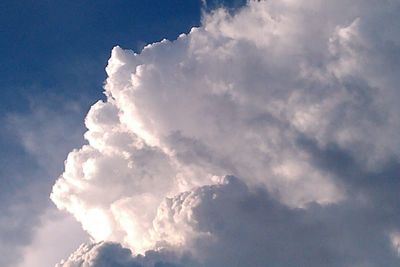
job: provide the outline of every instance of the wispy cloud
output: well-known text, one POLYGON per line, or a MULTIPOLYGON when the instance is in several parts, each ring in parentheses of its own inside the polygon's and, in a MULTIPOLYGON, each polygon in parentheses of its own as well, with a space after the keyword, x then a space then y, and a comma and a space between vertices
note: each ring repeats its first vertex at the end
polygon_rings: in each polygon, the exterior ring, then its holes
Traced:
MULTIPOLYGON (((62 97, 53 97, 48 95, 46 100, 52 99, 49 103, 38 97, 30 97, 30 106, 28 112, 7 113, 0 119, 3 126, 1 141, 8 140, 2 152, 2 169, 0 173, 0 180, 2 185, 0 189, 1 195, 0 239, 1 243, 0 250, 1 254, 0 261, 0 266, 26 266, 27 256, 31 263, 35 262, 38 266, 49 263, 56 264, 57 258, 65 256, 65 251, 58 244, 58 253, 50 253, 54 256, 38 257, 38 253, 50 252, 46 246, 43 235, 49 236, 47 230, 53 225, 61 226, 66 231, 73 228, 76 223, 70 223, 70 227, 66 227, 68 219, 65 215, 61 216, 50 203, 48 198, 54 178, 62 171, 62 164, 68 151, 82 144, 83 125, 81 121, 85 113, 80 103, 76 102, 66 103, 62 97)), ((63 242, 67 250, 85 240, 85 235, 74 236, 75 242, 63 242)), ((65 232, 61 231, 58 236, 62 236, 65 232)), ((52 236, 56 236, 53 232, 52 236)))

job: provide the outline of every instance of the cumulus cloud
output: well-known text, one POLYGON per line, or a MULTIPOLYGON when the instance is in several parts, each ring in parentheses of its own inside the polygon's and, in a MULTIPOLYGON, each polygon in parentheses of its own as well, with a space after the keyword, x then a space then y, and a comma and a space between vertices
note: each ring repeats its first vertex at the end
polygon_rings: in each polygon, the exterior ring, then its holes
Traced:
POLYGON ((60 266, 112 266, 100 259, 118 260, 113 266, 160 266, 158 262, 188 266, 339 266, 398 266, 398 198, 394 188, 398 186, 400 143, 397 138, 400 128, 398 100, 400 37, 396 30, 400 21, 395 12, 400 6, 397 1, 383 1, 378 7, 374 1, 281 1, 251 1, 233 15, 222 8, 204 16, 202 26, 180 36, 174 41, 165 40, 146 46, 139 54, 117 47, 113 49, 106 69, 108 76, 105 85, 106 100, 93 105, 85 120, 88 131, 84 134, 88 144, 70 153, 65 164, 65 170, 54 185, 51 197, 57 206, 72 213, 97 242, 104 241, 118 242, 129 250, 113 243, 99 243, 82 247, 60 266), (115 252, 124 256, 114 258, 106 256, 115 252))
MULTIPOLYGON (((202 266, 212 267, 223 266, 398 266, 398 259, 388 239, 386 225, 372 222, 378 217, 364 201, 353 201, 340 205, 332 205, 328 207, 314 205, 306 209, 292 209, 273 199, 267 192, 262 190, 252 191, 237 177, 225 177, 217 184, 200 187, 188 192, 184 192, 172 198, 165 199, 158 209, 158 214, 153 226, 163 239, 169 243, 184 242, 186 254, 171 247, 166 250, 148 251, 145 255, 133 256, 129 250, 113 243, 101 243, 90 245, 84 245, 73 254, 66 262, 62 262, 59 266, 140 266, 144 267, 157 266, 202 266), (367 225, 364 220, 372 220, 367 225)), ((391 237, 398 250, 398 234, 394 233, 391 237)))

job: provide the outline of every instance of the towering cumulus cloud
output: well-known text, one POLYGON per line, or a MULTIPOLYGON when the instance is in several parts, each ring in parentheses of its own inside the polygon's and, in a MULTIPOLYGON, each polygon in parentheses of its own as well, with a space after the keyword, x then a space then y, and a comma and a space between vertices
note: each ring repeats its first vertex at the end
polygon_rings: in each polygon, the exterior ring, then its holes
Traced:
POLYGON ((146 46, 139 54, 117 47, 113 49, 106 69, 108 76, 105 85, 106 102, 100 101, 93 105, 86 118, 88 144, 70 153, 65 163, 65 170, 54 186, 51 198, 58 208, 71 212, 97 243, 84 245, 57 266, 119 266, 123 267, 178 266, 196 267, 263 266, 333 266, 399 266, 400 262, 400 176, 400 93, 398 87, 400 83, 400 2, 396 0, 309 0, 305 1, 275 0, 271 1, 251 1, 233 15, 221 8, 204 16, 202 26, 180 36, 174 41, 165 40, 146 46))

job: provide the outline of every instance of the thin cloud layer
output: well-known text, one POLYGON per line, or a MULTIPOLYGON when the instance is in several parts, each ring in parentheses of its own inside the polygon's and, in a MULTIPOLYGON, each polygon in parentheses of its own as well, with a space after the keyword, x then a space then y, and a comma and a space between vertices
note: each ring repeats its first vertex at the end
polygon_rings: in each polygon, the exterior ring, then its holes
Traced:
MULTIPOLYGON (((30 109, 25 113, 10 112, 0 117, 2 128, 1 134, 0 171, 0 255, 0 266, 35 266, 35 262, 39 266, 43 266, 48 263, 54 264, 59 261, 59 257, 67 255, 66 251, 70 251, 72 247, 86 240, 81 236, 74 236, 68 239, 72 243, 71 247, 59 245, 56 253, 51 252, 52 256, 48 257, 40 264, 39 257, 35 258, 32 252, 43 252, 50 251, 42 244, 51 241, 46 234, 40 235, 45 226, 57 222, 54 217, 49 216, 51 210, 57 210, 53 207, 49 207, 48 195, 51 191, 52 183, 55 177, 63 170, 62 165, 66 155, 75 145, 84 143, 82 136, 84 129, 81 125, 74 123, 84 118, 79 101, 67 102, 63 99, 57 99, 48 94, 45 101, 51 100, 52 104, 57 105, 59 111, 55 111, 50 105, 44 104, 43 99, 38 96, 30 98, 30 109), (38 235, 44 238, 39 238, 42 242, 38 242, 38 235), (32 257, 39 260, 32 262, 32 257), (22 265, 27 263, 29 257, 29 264, 22 265)), ((66 229, 67 223, 61 225, 66 229)))
POLYGON ((400 143, 397 137, 400 131, 398 99, 400 52, 400 36, 396 30, 400 23, 397 15, 400 5, 397 1, 382 1, 378 7, 374 1, 252 1, 233 15, 222 8, 204 16, 202 26, 172 42, 166 40, 146 46, 140 54, 114 47, 106 70, 108 75, 105 87, 106 100, 94 104, 86 118, 88 144, 70 153, 65 164, 65 170, 54 185, 51 197, 57 207, 71 212, 97 242, 108 241, 120 243, 99 243, 82 247, 59 266, 128 266, 393 266, 399 265, 398 251, 399 241, 398 183, 400 143), (126 256, 113 258, 112 248, 126 256), (127 259, 120 262, 103 262, 104 257, 108 260, 127 259), (145 256, 134 256, 146 252, 145 256))

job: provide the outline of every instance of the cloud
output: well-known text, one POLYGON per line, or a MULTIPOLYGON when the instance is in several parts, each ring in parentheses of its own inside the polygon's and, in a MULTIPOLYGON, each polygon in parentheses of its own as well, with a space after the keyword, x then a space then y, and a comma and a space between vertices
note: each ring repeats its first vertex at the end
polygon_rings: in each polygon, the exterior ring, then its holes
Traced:
MULTIPOLYGON (((55 213, 48 198, 54 178, 62 169, 62 165, 65 156, 73 147, 82 143, 83 128, 80 124, 84 114, 77 102, 65 102, 64 98, 55 98, 48 95, 46 99, 51 99, 53 104, 58 106, 57 110, 49 104, 44 104, 42 98, 34 97, 30 99, 31 107, 25 112, 4 114, 0 119, 3 127, 0 136, 2 148, 0 152, 1 163, 0 178, 0 211, 1 215, 0 220, 0 266, 16 266, 23 263, 26 257, 34 257, 34 253, 45 253, 47 248, 40 241, 46 242, 39 236, 56 219, 45 213, 51 210, 55 213)), ((54 255, 63 256, 63 246, 58 246, 59 254, 53 252, 54 255)), ((73 237, 80 240, 71 246, 75 246, 86 239, 79 237, 73 237)), ((36 258, 38 266, 47 264, 45 258, 42 263, 36 258)), ((66 247, 68 242, 65 240, 66 247)))
MULTIPOLYGON (((400 143, 397 137, 400 131, 398 99, 400 36, 396 34, 397 12, 400 7, 396 1, 384 1, 378 8, 373 1, 282 1, 251 1, 233 15, 221 8, 204 16, 202 26, 180 36, 174 41, 165 40, 146 46, 139 54, 117 47, 113 49, 106 69, 108 76, 105 85, 106 101, 100 101, 93 105, 85 120, 88 131, 84 134, 88 144, 70 153, 65 164, 65 170, 54 185, 51 197, 57 207, 71 212, 97 242, 105 240, 119 243, 133 252, 118 248, 127 260, 118 264, 128 266, 145 263, 137 261, 138 253, 166 251, 176 257, 166 262, 186 266, 337 266, 398 266, 398 209, 395 204, 400 200, 393 188, 399 185, 396 178, 399 170, 400 143)), ((97 255, 103 248, 119 246, 100 243, 80 248, 75 256, 81 261, 88 255, 97 255)), ((103 256, 89 256, 88 266, 103 266, 95 261, 103 256)))
MULTIPOLYGON (((98 267, 106 266, 125 267, 145 267, 149 266, 166 267, 181 267, 182 265, 175 263, 178 259, 176 255, 170 252, 160 251, 156 252, 152 251, 147 252, 144 256, 141 255, 134 257, 129 249, 123 248, 119 243, 105 242, 98 242, 100 243, 87 244, 83 244, 66 260, 61 261, 56 267, 73 267, 77 266, 98 267)), ((182 256, 181 261, 187 262, 189 261, 182 256)))
POLYGON ((18 264, 19 267, 38 266, 54 266, 60 259, 68 256, 73 249, 83 242, 89 242, 88 236, 87 236, 73 217, 68 214, 64 214, 52 207, 46 209, 40 217, 40 225, 34 228, 32 240, 29 245, 25 246, 22 250, 21 255, 23 256, 21 263, 18 264), (59 240, 63 240, 62 244, 59 240))
MULTIPOLYGON (((323 206, 315 205, 306 209, 292 209, 276 201, 264 190, 251 191, 242 181, 231 175, 221 180, 219 184, 200 187, 165 200, 159 207, 157 218, 154 223, 155 230, 169 243, 176 243, 176 239, 191 236, 190 240, 184 240, 186 255, 180 255, 181 251, 171 248, 168 255, 163 251, 149 251, 143 256, 133 256, 129 250, 112 243, 101 243, 82 247, 60 266, 69 266, 85 262, 89 266, 158 266, 160 260, 173 266, 275 266, 398 266, 398 258, 385 234, 385 225, 373 220, 376 215, 363 201, 352 201, 339 205, 323 206), (371 223, 364 224, 367 218, 371 223)), ((391 237, 397 242, 397 234, 391 237)))

